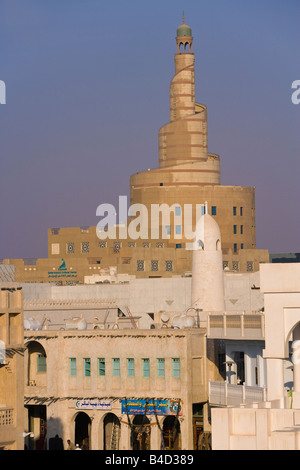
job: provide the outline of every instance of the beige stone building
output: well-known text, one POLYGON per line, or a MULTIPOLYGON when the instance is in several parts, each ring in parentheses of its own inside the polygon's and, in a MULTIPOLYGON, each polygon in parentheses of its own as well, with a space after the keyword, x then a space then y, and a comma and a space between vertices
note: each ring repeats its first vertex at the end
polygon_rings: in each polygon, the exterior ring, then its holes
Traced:
POLYGON ((0 284, 0 449, 11 450, 23 450, 24 446, 24 413, 23 409, 24 385, 24 345, 23 322, 23 296, 22 289, 14 283, 1 283, 0 284))
POLYGON ((255 403, 212 409, 212 446, 214 450, 300 450, 300 444, 300 320, 300 265, 296 263, 278 264, 261 265, 261 289, 264 294, 265 306, 265 338, 264 357, 266 361, 267 377, 267 396, 263 399, 256 399, 255 403), (285 368, 289 360, 290 380, 286 382, 285 368))
POLYGON ((25 406, 28 417, 28 432, 33 432, 36 438, 28 443, 30 448, 53 448, 57 434, 66 449, 68 440, 87 449, 151 450, 170 449, 197 449, 198 435, 209 428, 207 409, 207 392, 208 376, 218 378, 218 372, 215 366, 214 349, 207 351, 205 329, 175 329, 145 330, 138 329, 110 330, 79 330, 74 328, 67 330, 25 331, 26 354, 25 359, 25 406))
MULTIPOLYGON (((195 229, 197 217, 196 206, 203 206, 218 224, 222 235, 222 250, 224 267, 241 272, 257 271, 260 263, 269 261, 268 250, 256 250, 255 191, 253 187, 227 186, 221 185, 220 156, 208 151, 207 114, 207 106, 197 103, 195 96, 195 55, 193 51, 193 40, 191 28, 184 23, 177 29, 175 61, 175 73, 170 86, 170 121, 159 129, 159 167, 136 173, 130 177, 130 207, 140 203, 146 208, 148 216, 148 231, 145 238, 132 239, 129 232, 125 238, 120 235, 120 226, 116 227, 116 236, 102 241, 98 238, 95 226, 86 227, 54 228, 48 230, 48 259, 18 259, 4 260, 4 264, 14 264, 16 280, 23 282, 51 282, 63 284, 83 283, 85 276, 115 267, 118 273, 134 275, 138 278, 182 276, 189 275, 192 268, 192 255, 190 250, 186 249, 189 241, 188 233, 195 229), (170 209, 170 219, 164 219, 163 209, 159 219, 153 220, 151 210, 153 206, 166 204, 170 209), (156 223, 158 227, 158 238, 153 238, 150 230, 156 223), (189 225, 187 221, 188 205, 191 209, 191 217, 189 225)), ((135 218, 129 217, 128 224, 135 218)))

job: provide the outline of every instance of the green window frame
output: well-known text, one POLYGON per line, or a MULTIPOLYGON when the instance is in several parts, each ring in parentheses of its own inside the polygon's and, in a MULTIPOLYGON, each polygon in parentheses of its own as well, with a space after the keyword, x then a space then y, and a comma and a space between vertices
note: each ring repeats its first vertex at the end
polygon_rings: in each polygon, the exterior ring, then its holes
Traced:
POLYGON ((173 373, 173 377, 177 377, 176 378, 180 377, 180 358, 172 358, 172 365, 173 373))
POLYGON ((143 377, 150 377, 150 359, 148 358, 144 358, 142 359, 143 369, 143 377))
POLYGON ((163 358, 157 358, 157 373, 158 377, 164 377, 165 375, 165 359, 163 358))
POLYGON ((90 377, 91 375, 91 359, 89 358, 84 358, 84 376, 86 377, 90 377))
POLYGON ((76 357, 75 359, 74 357, 69 359, 70 371, 70 376, 76 376, 77 371, 76 364, 76 357))
POLYGON ((101 376, 105 376, 105 358, 98 358, 98 375, 101 376))
POLYGON ((45 354, 39 353, 37 356, 37 372, 45 372, 47 371, 46 356, 45 354))
POLYGON ((130 377, 134 377, 135 373, 135 369, 134 358, 127 358, 127 376, 130 377))
POLYGON ((113 376, 120 376, 120 358, 113 358, 112 363, 113 361, 113 376))

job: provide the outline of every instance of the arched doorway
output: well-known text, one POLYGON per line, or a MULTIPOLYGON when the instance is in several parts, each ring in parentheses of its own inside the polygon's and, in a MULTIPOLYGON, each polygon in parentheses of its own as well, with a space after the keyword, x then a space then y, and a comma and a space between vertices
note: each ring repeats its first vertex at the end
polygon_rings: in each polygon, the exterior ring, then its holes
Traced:
POLYGON ((136 415, 133 420, 131 432, 131 441, 133 450, 150 450, 150 441, 151 435, 150 422, 147 416, 143 414, 144 415, 136 415))
POLYGON ((39 342, 35 341, 30 341, 27 346, 27 385, 30 386, 39 386, 39 387, 47 385, 47 358, 45 350, 43 346, 39 342))
POLYGON ((105 417, 103 421, 103 450, 119 450, 120 430, 120 422, 117 416, 112 413, 108 413, 105 417))
POLYGON ((167 416, 164 420, 163 427, 163 431, 164 445, 166 450, 180 450, 181 448, 181 439, 180 424, 176 416, 167 416))
POLYGON ((76 415, 75 420, 75 444, 79 444, 79 447, 83 450, 89 450, 90 448, 91 423, 91 419, 90 418, 87 414, 83 412, 80 412, 76 415))

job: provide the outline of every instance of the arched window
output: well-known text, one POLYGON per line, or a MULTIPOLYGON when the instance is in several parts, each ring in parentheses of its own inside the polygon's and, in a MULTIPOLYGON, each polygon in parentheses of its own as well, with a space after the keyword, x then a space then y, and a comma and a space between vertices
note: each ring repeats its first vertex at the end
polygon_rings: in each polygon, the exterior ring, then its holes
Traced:
POLYGON ((47 386, 47 358, 45 350, 39 342, 35 341, 31 341, 27 347, 28 358, 27 363, 27 373, 28 385, 41 386, 47 386))

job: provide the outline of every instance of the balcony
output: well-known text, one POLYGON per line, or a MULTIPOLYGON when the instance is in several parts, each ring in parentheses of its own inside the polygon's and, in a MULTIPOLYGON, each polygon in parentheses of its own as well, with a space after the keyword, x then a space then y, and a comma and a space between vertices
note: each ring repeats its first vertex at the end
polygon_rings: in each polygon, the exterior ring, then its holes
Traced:
POLYGON ((226 382, 215 382, 209 381, 209 404, 212 406, 235 406, 246 405, 266 401, 266 387, 246 386, 245 384, 241 385, 230 384, 226 382))
POLYGON ((207 338, 232 339, 239 339, 264 340, 264 315, 259 312, 251 312, 233 313, 228 312, 220 314, 209 314, 207 321, 207 338))

